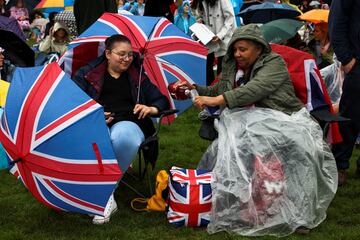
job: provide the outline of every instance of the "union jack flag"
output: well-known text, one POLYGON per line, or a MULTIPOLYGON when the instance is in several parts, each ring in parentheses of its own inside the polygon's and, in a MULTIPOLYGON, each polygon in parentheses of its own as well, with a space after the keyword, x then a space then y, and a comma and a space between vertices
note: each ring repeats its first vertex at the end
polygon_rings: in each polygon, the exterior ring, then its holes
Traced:
POLYGON ((17 69, 8 93, 6 106, 1 119, 0 130, 0 140, 4 147, 11 166, 10 172, 20 179, 33 195, 42 203, 57 210, 71 211, 89 214, 103 215, 106 204, 122 174, 114 154, 105 121, 102 107, 78 88, 55 62, 46 66, 34 68, 21 68, 17 69))
POLYGON ((196 170, 188 169, 172 168, 170 171, 169 198, 167 202, 167 218, 170 223, 179 226, 189 226, 193 227, 200 226, 207 226, 210 220, 211 203, 212 191, 211 192, 212 173, 206 170, 196 170))
MULTIPOLYGON (((324 107, 328 107, 331 113, 333 111, 332 104, 323 80, 315 61, 311 54, 301 51, 285 46, 275 44, 271 44, 272 50, 282 56, 286 63, 294 88, 296 96, 299 98, 306 107, 309 112, 316 109, 324 107)), ((342 138, 339 129, 338 124, 335 122, 330 124, 327 139, 332 144, 338 143, 342 141, 342 138)))
MULTIPOLYGON (((104 50, 104 41, 110 36, 116 34, 122 34, 126 36, 130 39, 134 50, 143 56, 143 66, 146 74, 149 78, 169 100, 172 106, 182 112, 192 105, 191 100, 183 101, 178 101, 171 98, 167 88, 168 84, 180 80, 201 85, 205 85, 206 79, 206 62, 207 50, 205 47, 193 40, 165 18, 124 15, 105 13, 102 17, 70 44, 70 48, 59 61, 65 72, 72 76, 81 67, 102 54, 104 50)), ((168 121, 174 120, 172 115, 168 121)))

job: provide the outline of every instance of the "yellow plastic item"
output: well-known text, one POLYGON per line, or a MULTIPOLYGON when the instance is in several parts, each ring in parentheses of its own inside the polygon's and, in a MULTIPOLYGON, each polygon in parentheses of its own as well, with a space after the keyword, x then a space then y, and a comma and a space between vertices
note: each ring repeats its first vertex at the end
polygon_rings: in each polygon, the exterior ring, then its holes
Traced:
POLYGON ((168 184, 169 175, 168 174, 165 170, 160 170, 162 171, 159 171, 156 177, 156 183, 155 194, 150 198, 136 198, 131 201, 131 206, 133 210, 138 211, 165 211, 166 203, 164 199, 162 197, 162 192, 167 188, 168 184), (136 205, 142 205, 145 207, 140 208, 135 206, 136 205))
POLYGON ((10 83, 2 80, 0 80, 0 107, 4 107, 5 106, 6 98, 9 86, 10 86, 10 83))

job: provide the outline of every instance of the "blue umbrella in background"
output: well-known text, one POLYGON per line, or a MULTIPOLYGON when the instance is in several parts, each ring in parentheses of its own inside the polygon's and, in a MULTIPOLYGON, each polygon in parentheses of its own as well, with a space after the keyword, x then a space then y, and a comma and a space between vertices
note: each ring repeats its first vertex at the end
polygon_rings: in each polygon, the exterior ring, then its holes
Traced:
POLYGON ((240 12, 238 15, 242 17, 245 24, 254 23, 266 23, 275 20, 284 18, 288 18, 291 19, 296 17, 300 15, 300 12, 299 12, 292 7, 286 4, 278 4, 267 2, 257 5, 253 5, 240 12))

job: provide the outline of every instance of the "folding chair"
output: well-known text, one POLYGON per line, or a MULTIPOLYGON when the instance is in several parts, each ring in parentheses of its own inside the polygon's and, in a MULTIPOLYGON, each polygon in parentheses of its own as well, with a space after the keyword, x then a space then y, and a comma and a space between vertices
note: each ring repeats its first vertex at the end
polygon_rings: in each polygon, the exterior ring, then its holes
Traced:
MULTIPOLYGON (((158 155, 158 146, 159 134, 161 123, 163 118, 176 113, 180 111, 176 109, 171 109, 163 111, 158 114, 158 122, 155 127, 155 131, 153 135, 145 139, 141 144, 138 150, 138 175, 131 173, 127 172, 125 173, 133 178, 133 179, 143 181, 147 175, 147 179, 149 190, 150 195, 153 195, 153 191, 151 181, 151 177, 148 171, 148 165, 151 164, 152 166, 152 170, 154 169, 158 155), (153 149, 153 151, 149 152, 150 149, 153 149)), ((121 183, 122 183, 141 197, 147 198, 135 188, 128 183, 121 179, 121 183)))

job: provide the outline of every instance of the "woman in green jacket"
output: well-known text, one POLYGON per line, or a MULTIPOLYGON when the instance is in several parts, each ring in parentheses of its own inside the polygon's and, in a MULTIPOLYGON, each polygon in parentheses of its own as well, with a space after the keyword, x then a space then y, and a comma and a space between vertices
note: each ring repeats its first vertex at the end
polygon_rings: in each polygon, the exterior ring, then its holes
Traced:
POLYGON ((200 96, 195 97, 194 104, 201 109, 207 106, 217 106, 226 105, 228 108, 241 107, 252 105, 259 107, 270 108, 290 114, 301 109, 303 105, 295 95, 294 88, 285 63, 281 56, 273 52, 269 45, 263 37, 258 26, 254 24, 251 24, 240 27, 235 30, 228 46, 228 49, 223 61, 223 71, 218 82, 214 85, 209 87, 205 87, 193 85, 187 87, 197 90, 200 96))

